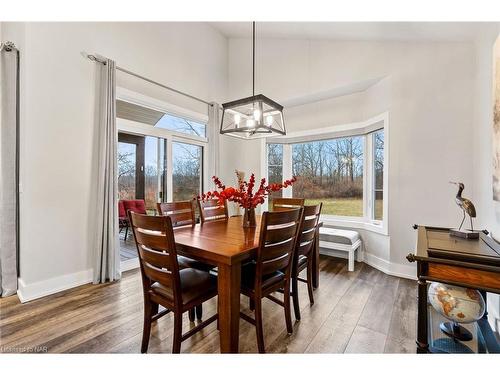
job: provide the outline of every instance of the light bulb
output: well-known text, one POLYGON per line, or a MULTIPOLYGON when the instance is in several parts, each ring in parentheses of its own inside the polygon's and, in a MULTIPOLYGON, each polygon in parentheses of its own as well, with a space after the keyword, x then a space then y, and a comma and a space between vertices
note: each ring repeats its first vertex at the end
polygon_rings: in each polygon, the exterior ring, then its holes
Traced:
POLYGON ((261 113, 259 109, 255 109, 253 113, 254 117, 254 118, 256 121, 260 121, 261 115, 261 113))
POLYGON ((241 116, 239 114, 235 114, 234 117, 234 121, 237 126, 239 124, 241 120, 241 116))
POLYGON ((246 122, 246 126, 250 128, 256 127, 255 126, 255 122, 256 124, 255 120, 251 119, 248 119, 246 122))
POLYGON ((267 126, 271 127, 270 126, 272 125, 273 121, 273 117, 269 115, 269 116, 266 117, 266 122, 267 126))

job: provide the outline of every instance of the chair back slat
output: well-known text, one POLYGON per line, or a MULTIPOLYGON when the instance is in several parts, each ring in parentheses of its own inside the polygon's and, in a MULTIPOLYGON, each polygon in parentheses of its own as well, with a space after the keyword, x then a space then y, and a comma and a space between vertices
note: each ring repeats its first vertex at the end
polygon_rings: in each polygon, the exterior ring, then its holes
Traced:
POLYGON ((175 227, 187 225, 193 225, 194 223, 193 215, 191 211, 185 211, 183 212, 176 212, 171 214, 167 214, 167 216, 171 218, 172 224, 175 227))
POLYGON ((270 225, 268 226, 265 239, 266 243, 278 243, 284 241, 291 238, 296 234, 297 230, 293 222, 283 225, 270 225))
POLYGON ((260 231, 260 244, 257 252, 256 267, 256 282, 255 289, 259 288, 262 281, 266 275, 279 271, 286 273, 288 278, 290 274, 292 256, 299 231, 302 215, 303 208, 301 208, 277 212, 264 212, 262 219, 260 231))
POLYGON ((166 223, 162 220, 158 220, 156 216, 151 216, 139 213, 132 210, 128 212, 130 219, 130 213, 134 213, 135 222, 135 226, 138 228, 147 229, 145 230, 165 233, 166 227, 166 223))
POLYGON ((129 219, 134 235, 138 252, 144 292, 148 293, 152 284, 156 282, 160 283, 165 288, 169 289, 174 297, 174 303, 182 303, 180 291, 180 279, 178 262, 171 219, 167 216, 150 216, 138 214, 129 210, 129 219))
POLYGON ((157 203, 157 211, 160 216, 167 216, 171 218, 172 223, 173 227, 188 225, 193 225, 196 223, 193 202, 191 201, 180 201, 176 202, 171 202, 157 203))
POLYGON ((301 233, 298 240, 297 245, 314 240, 315 236, 315 228, 313 228, 301 233))
POLYGON ((321 213, 322 203, 318 204, 320 205, 304 206, 304 211, 300 231, 296 245, 296 253, 295 251, 296 261, 300 255, 307 256, 311 251, 313 249, 316 238, 320 215, 321 213))
POLYGON ((144 245, 140 245, 139 250, 141 257, 143 261, 161 269, 171 270, 173 268, 171 260, 169 255, 167 252, 163 252, 149 248, 144 245))
POLYGON ((206 201, 199 199, 198 202, 198 207, 200 214, 201 222, 203 223, 207 221, 224 219, 228 219, 228 211, 226 202, 221 205, 218 199, 210 199, 206 201))
POLYGON ((262 253, 262 260, 265 261, 276 258, 281 256, 285 253, 287 253, 290 246, 293 245, 294 240, 293 236, 287 240, 283 242, 276 243, 272 245, 267 245, 266 244, 265 249, 262 253))
POLYGON ((305 199, 303 198, 273 198, 272 201, 272 211, 281 211, 288 210, 301 207, 305 205, 304 204, 305 199))
POLYGON ((143 268, 145 275, 151 282, 158 282, 167 288, 172 288, 174 283, 172 273, 164 269, 156 267, 148 262, 143 262, 143 268))
POLYGON ((143 247, 158 251, 168 252, 168 247, 165 235, 165 232, 144 230, 140 227, 135 233, 136 239, 139 244, 143 247))
POLYGON ((269 260, 263 261, 262 266, 262 273, 263 275, 267 275, 273 273, 277 271, 285 271, 288 266, 290 262, 290 256, 286 253, 278 257, 269 260))

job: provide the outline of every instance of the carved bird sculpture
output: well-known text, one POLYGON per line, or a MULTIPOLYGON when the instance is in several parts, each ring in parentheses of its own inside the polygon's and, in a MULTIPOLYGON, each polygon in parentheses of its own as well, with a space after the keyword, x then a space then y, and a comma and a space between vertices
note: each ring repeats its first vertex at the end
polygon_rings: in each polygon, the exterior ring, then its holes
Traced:
POLYGON ((473 231, 473 223, 472 218, 476 218, 476 210, 473 204, 469 199, 462 197, 462 193, 464 189, 464 184, 460 182, 450 182, 451 183, 457 185, 458 189, 455 200, 457 205, 462 209, 463 213, 463 217, 462 221, 458 230, 460 230, 465 220, 466 214, 469 216, 471 227, 471 231, 473 231))

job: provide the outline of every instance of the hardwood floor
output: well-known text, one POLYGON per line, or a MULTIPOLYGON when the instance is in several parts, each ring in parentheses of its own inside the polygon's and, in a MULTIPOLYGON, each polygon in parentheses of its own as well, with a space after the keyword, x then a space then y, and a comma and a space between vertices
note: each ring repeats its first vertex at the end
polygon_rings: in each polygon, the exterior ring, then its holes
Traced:
POLYGON ((124 238, 124 233, 120 233, 119 238, 120 251, 120 255, 121 261, 125 261, 130 259, 137 258, 137 250, 136 245, 134 239, 132 235, 129 230, 129 232, 126 241, 124 238))
MULTIPOLYGON (((363 263, 357 263, 355 272, 348 272, 346 261, 322 256, 320 264, 320 286, 315 292, 315 304, 309 307, 306 284, 299 283, 302 320, 294 322, 294 332, 290 336, 286 332, 283 308, 265 299, 263 305, 265 344, 269 353, 382 353, 415 352, 416 285, 414 281, 389 276, 363 263)), ((14 296, 0 300, 0 351, 6 352, 34 350, 39 352, 106 353, 139 353, 142 331, 142 313, 143 309, 142 290, 139 271, 133 270, 124 273, 121 281, 116 283, 83 286, 23 304, 14 296)), ((182 343, 181 351, 187 353, 219 353, 219 339, 216 324, 212 324, 182 343)), ((173 316, 169 314, 153 324, 149 353, 170 353, 172 344, 173 316)), ((257 353, 255 327, 240 319, 240 351, 244 353, 257 353)), ((204 304, 204 317, 210 316, 216 308, 216 299, 204 304)), ((241 309, 250 315, 247 298, 241 296, 241 309)), ((184 321, 184 332, 191 326, 186 314, 184 321)))

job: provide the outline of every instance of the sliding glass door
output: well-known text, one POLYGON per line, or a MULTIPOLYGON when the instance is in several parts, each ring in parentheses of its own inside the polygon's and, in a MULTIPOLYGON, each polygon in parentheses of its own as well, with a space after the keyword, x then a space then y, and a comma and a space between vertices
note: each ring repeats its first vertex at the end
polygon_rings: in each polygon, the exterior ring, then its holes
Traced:
POLYGON ((166 155, 165 151, 166 145, 166 140, 158 137, 133 135, 123 133, 119 133, 118 154, 118 188, 120 200, 134 200, 139 199, 144 200, 148 214, 154 214, 156 209, 156 204, 162 201, 162 198, 167 196, 166 191, 166 155))
MULTIPOLYGON (((147 215, 156 215, 156 203, 174 201, 191 200, 202 192, 204 179, 207 175, 204 171, 208 148, 207 125, 208 117, 176 107, 171 107, 177 115, 161 109, 170 107, 153 100, 150 107, 144 105, 145 97, 137 97, 141 104, 117 99, 118 154, 118 179, 119 201, 143 200, 147 215)), ((122 262, 137 257, 134 240, 125 218, 120 221, 120 247, 122 262)), ((122 263, 122 270, 131 268, 133 262, 122 263)), ((121 216, 124 217, 128 202, 123 202, 121 216)))
POLYGON ((122 200, 143 199, 144 195, 144 174, 142 173, 144 162, 144 137, 120 133, 118 139, 118 185, 119 199, 122 200))
POLYGON ((172 142, 172 149, 173 171, 173 200, 175 201, 190 200, 199 195, 202 189, 202 182, 203 178, 202 173, 203 147, 198 145, 179 142, 172 142))

